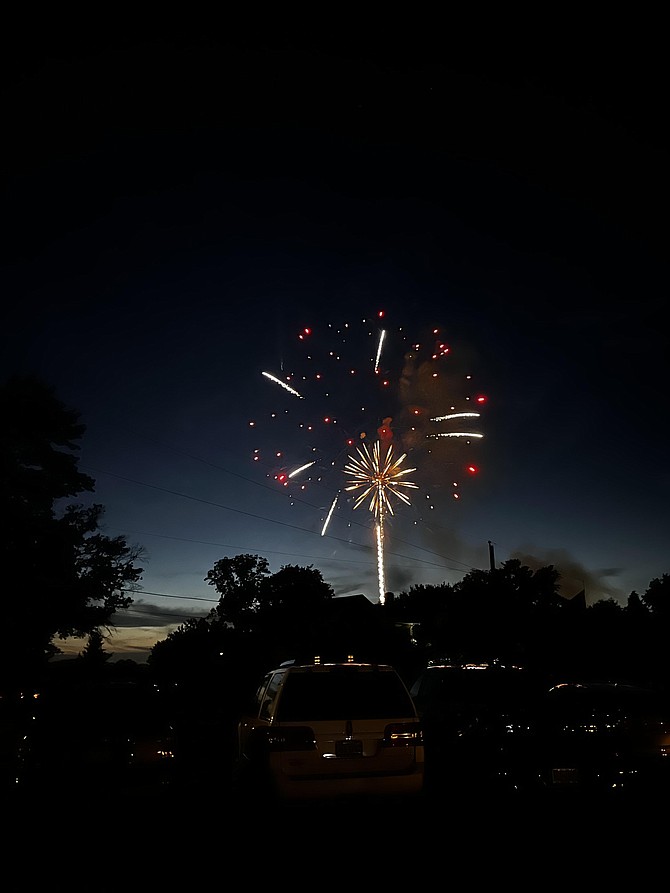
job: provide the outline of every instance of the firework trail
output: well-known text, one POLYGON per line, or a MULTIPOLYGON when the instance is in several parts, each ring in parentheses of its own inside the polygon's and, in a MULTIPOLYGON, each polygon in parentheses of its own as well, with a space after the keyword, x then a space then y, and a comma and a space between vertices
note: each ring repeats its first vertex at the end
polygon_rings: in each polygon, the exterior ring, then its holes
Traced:
POLYGON ((402 487, 418 489, 418 484, 403 479, 405 475, 416 471, 416 468, 401 469, 405 454, 394 461, 392 445, 382 446, 383 442, 390 439, 389 419, 387 417, 378 432, 380 439, 374 443, 371 450, 366 443, 357 449, 358 458, 349 456, 349 461, 344 468, 344 473, 352 477, 355 482, 344 488, 348 492, 362 490, 355 499, 354 510, 369 499, 369 509, 375 516, 378 560, 378 585, 380 601, 384 605, 385 598, 384 537, 384 520, 386 513, 394 514, 391 495, 409 505, 410 501, 407 495, 402 491, 402 487))
POLYGON ((393 501, 410 505, 407 490, 421 490, 421 503, 426 511, 435 509, 435 498, 448 491, 450 498, 459 500, 462 480, 478 471, 471 455, 473 445, 484 437, 478 427, 485 398, 472 390, 471 376, 458 370, 450 348, 436 327, 419 340, 411 340, 402 328, 390 330, 380 312, 376 317, 350 324, 305 328, 295 337, 294 356, 288 357, 281 374, 263 371, 266 382, 263 397, 266 407, 257 419, 250 422, 265 445, 254 450, 254 460, 266 469, 266 475, 293 494, 317 487, 331 492, 322 516, 321 536, 325 536, 339 506, 347 505, 353 510, 367 504, 375 523, 380 601, 384 602, 384 522, 394 514, 393 501), (403 463, 409 458, 413 467, 406 468, 403 463), (417 481, 406 479, 411 472, 417 481))

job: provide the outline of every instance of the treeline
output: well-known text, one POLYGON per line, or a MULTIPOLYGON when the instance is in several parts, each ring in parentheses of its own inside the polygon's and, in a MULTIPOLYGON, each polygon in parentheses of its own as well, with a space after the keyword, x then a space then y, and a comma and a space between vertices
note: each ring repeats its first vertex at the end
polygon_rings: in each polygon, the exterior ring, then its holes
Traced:
POLYGON ((158 675, 193 678, 213 673, 218 676, 256 678, 273 665, 289 659, 355 659, 394 663, 408 681, 429 661, 482 662, 521 665, 551 679, 619 679, 667 686, 670 680, 667 664, 667 643, 670 626, 670 575, 652 581, 644 594, 631 593, 624 607, 611 598, 587 607, 583 599, 565 600, 559 593, 560 573, 552 565, 534 571, 513 559, 490 571, 474 570, 454 585, 414 586, 381 604, 372 604, 363 596, 338 600, 315 568, 287 566, 270 575, 266 560, 253 554, 221 559, 205 578, 219 591, 219 601, 208 617, 185 623, 152 649, 149 664, 158 675))

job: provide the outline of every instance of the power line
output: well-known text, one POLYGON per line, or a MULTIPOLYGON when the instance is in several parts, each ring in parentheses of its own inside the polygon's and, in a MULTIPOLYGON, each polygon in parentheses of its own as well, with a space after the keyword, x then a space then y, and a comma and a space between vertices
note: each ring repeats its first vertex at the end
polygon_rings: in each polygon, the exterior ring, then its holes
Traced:
MULTIPOLYGON (((182 498, 242 515, 314 536, 319 535, 312 530, 285 522, 252 513, 246 511, 163 487, 134 479, 108 471, 93 468, 89 466, 80 466, 85 470, 100 474, 104 474, 137 485, 182 498)), ((430 549, 396 538, 398 542, 437 557, 443 560, 446 556, 442 556, 430 549)), ((473 569, 470 565, 452 558, 446 559, 462 565, 462 569, 446 568, 452 570, 473 569)), ((422 559, 391 552, 390 554, 412 561, 426 561, 422 559)), ((330 535, 328 539, 350 545, 350 540, 330 535)), ((224 545, 221 544, 190 540, 205 545, 224 545)), ((370 546, 363 544, 356 544, 357 546, 371 550, 370 546)), ((436 567, 444 567, 443 564, 432 564, 436 567)), ((365 527, 365 525, 357 524, 357 526, 365 527)), ((148 534, 150 535, 163 536, 158 534, 148 534)), ((303 502, 309 507, 309 503, 303 502)), ((171 537, 175 539, 181 538, 171 537)))
MULTIPOLYGON (((256 547, 241 546, 232 544, 198 540, 190 538, 145 531, 141 531, 113 526, 109 529, 118 530, 126 535, 131 534, 142 537, 147 536, 221 548, 225 549, 240 550, 245 553, 256 551, 256 547)), ((323 558, 319 556, 307 555, 303 553, 289 552, 267 549, 263 546, 262 550, 264 554, 270 554, 296 558, 305 558, 309 560, 325 560, 331 563, 362 564, 365 562, 351 559, 332 557, 323 558)), ((415 563, 419 562, 448 570, 462 572, 461 568, 450 567, 441 563, 430 562, 426 559, 406 556, 392 551, 388 553, 399 558, 404 558, 415 563)), ((365 544, 355 544, 359 547, 372 551, 372 547, 365 544)), ((428 553, 441 558, 439 554, 425 548, 428 553)), ((470 565, 464 565, 470 570, 472 569, 470 565)), ((349 544, 348 540, 339 540, 349 544)), ((414 565, 405 565, 408 569, 414 565)))
POLYGON ((218 599, 209 599, 204 597, 188 596, 169 594, 143 590, 136 590, 124 589, 122 591, 134 594, 139 596, 144 595, 152 595, 167 598, 172 598, 186 600, 194 600, 203 601, 214 604, 218 603, 218 599))

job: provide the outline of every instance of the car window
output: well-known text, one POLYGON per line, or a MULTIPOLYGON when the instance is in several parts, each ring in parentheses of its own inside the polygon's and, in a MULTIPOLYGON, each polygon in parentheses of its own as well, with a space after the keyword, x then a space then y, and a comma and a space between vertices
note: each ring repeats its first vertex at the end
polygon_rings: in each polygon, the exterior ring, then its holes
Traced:
POLYGON ((253 697, 249 699, 245 712, 258 717, 266 687, 271 677, 271 673, 262 678, 262 680, 254 692, 253 697))
POLYGON ((273 705, 282 680, 284 675, 283 673, 276 673, 271 679, 263 695, 259 713, 260 718, 267 719, 271 719, 273 705))
POLYGON ((284 687, 278 709, 277 720, 287 722, 317 720, 405 717, 414 715, 413 704, 399 677, 393 673, 383 672, 358 672, 345 669, 339 671, 289 674, 284 687))

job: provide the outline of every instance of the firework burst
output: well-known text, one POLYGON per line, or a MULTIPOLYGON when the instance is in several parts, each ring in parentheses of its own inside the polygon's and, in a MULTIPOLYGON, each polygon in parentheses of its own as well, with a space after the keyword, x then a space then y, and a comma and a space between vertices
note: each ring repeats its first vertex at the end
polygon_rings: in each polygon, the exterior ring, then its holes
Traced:
POLYGON ((366 503, 374 520, 377 543, 377 559, 380 602, 384 602, 384 525, 398 503, 410 506, 409 490, 421 490, 420 506, 413 506, 420 522, 425 512, 434 510, 441 497, 459 500, 463 478, 479 471, 471 454, 474 446, 484 435, 477 429, 486 398, 472 391, 471 375, 459 370, 451 349, 436 327, 412 341, 402 328, 390 330, 381 313, 358 324, 327 325, 300 330, 275 372, 262 371, 267 385, 262 392, 266 407, 251 424, 267 446, 255 448, 254 460, 266 469, 267 476, 286 489, 292 501, 314 487, 330 494, 321 511, 321 536, 325 536, 343 505, 355 510, 366 503), (413 468, 403 466, 410 456, 413 468), (419 483, 407 478, 414 473, 419 483))
POLYGON ((416 468, 400 469, 407 454, 402 455, 394 461, 392 444, 382 452, 380 441, 376 441, 370 450, 367 444, 357 449, 358 457, 349 456, 349 461, 344 468, 344 473, 353 478, 353 483, 344 488, 348 492, 362 491, 355 497, 354 510, 369 500, 368 508, 375 516, 378 559, 378 580, 380 603, 384 603, 386 589, 385 585, 384 552, 383 548, 384 534, 384 518, 387 512, 394 515, 391 495, 408 505, 410 501, 402 488, 418 488, 417 484, 403 479, 405 475, 415 472, 416 468))
POLYGON ((380 442, 376 440, 371 449, 366 444, 357 449, 358 457, 349 456, 349 461, 344 468, 344 473, 354 478, 354 483, 344 488, 348 492, 364 489, 356 498, 354 508, 358 508, 369 496, 369 508, 377 520, 387 512, 393 515, 393 508, 390 496, 392 495, 409 505, 410 501, 401 488, 418 488, 417 484, 403 479, 405 475, 416 471, 416 468, 401 469, 406 453, 393 462, 393 447, 389 446, 383 455, 380 442))

